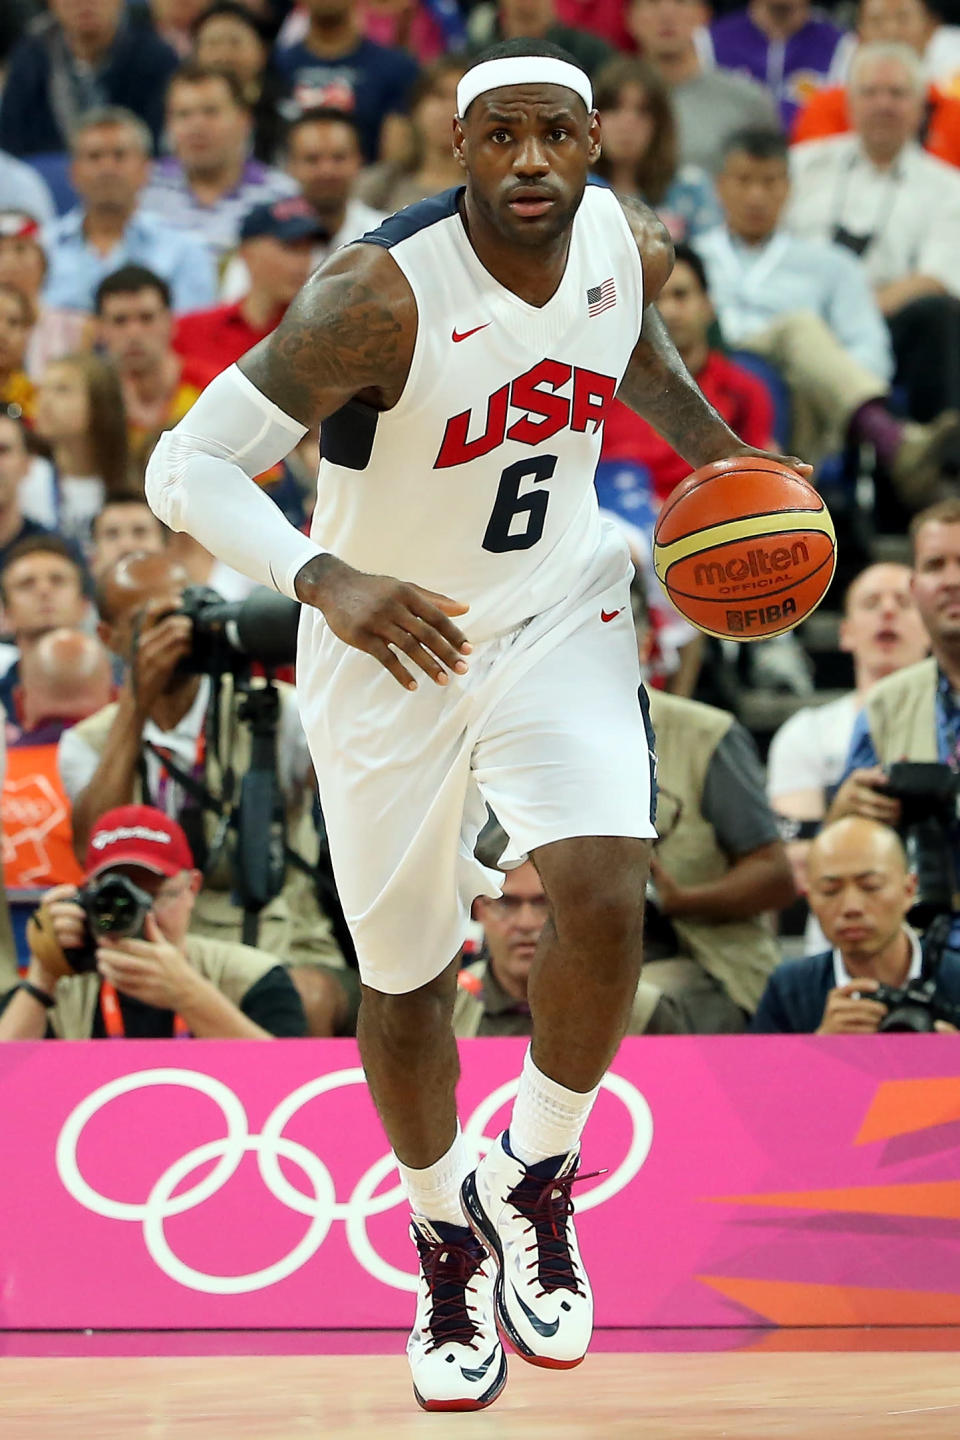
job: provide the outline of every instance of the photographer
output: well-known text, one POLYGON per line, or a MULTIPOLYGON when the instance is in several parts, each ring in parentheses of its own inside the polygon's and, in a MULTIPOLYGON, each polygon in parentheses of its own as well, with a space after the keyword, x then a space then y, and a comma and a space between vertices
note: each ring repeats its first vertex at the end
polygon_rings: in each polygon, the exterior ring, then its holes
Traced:
MULTIPOLYGON (((182 609, 187 576, 167 554, 133 554, 120 559, 97 579, 101 639, 130 667, 117 701, 62 735, 57 758, 63 785, 74 806, 74 845, 80 855, 99 816, 118 805, 150 802, 182 824, 204 877, 191 932, 235 942, 241 938, 243 913, 230 899, 235 877, 232 861, 233 838, 220 819, 221 800, 236 805, 251 758, 252 738, 240 715, 245 699, 232 674, 221 674, 216 683, 189 663, 196 640, 194 623, 182 609), (208 718, 216 706, 219 722, 212 728, 208 718), (204 791, 218 803, 213 809, 204 800, 204 791)), ((306 977, 292 971, 296 984, 302 980, 312 1034, 330 1034, 345 1004, 338 969, 343 964, 327 919, 319 909, 310 878, 289 866, 282 891, 261 910, 258 943, 285 964, 309 969, 306 977)), ((278 684, 280 708, 277 732, 277 778, 285 805, 288 843, 312 864, 317 858, 317 840, 312 821, 314 782, 292 687, 278 684)))
POLYGON ((0 1002, 0 1040, 175 1037, 259 1039, 306 1035, 306 1021, 298 993, 283 969, 264 951, 188 935, 191 913, 201 880, 182 829, 158 811, 144 806, 127 806, 106 813, 91 833, 83 890, 64 885, 49 891, 27 929, 31 960, 25 979, 0 1002))
POLYGON ((833 950, 783 963, 771 976, 750 1028, 759 1033, 865 1034, 886 1028, 952 1030, 956 1027, 922 1005, 919 1016, 892 1019, 891 1011, 900 1008, 893 992, 922 979, 932 960, 939 959, 935 972, 935 995, 940 1007, 949 1013, 960 1004, 960 957, 949 950, 935 957, 929 938, 923 944, 905 920, 914 903, 918 883, 909 870, 903 845, 894 830, 872 819, 848 817, 828 825, 811 844, 808 857, 809 904, 833 950))
MULTIPOLYGON (((925 798, 919 778, 910 785, 909 765, 903 767, 908 788, 901 791, 904 800, 912 794, 908 810, 888 785, 889 767, 904 761, 941 767, 937 791, 948 789, 960 765, 960 503, 960 498, 949 498, 919 513, 909 527, 913 551, 912 594, 931 641, 931 657, 888 676, 872 689, 855 724, 844 776, 827 816, 832 820, 853 814, 897 827, 942 814, 941 851, 952 850, 954 876, 960 851, 960 830, 955 817, 955 806, 931 793, 925 798)), ((960 914, 950 936, 954 947, 960 946, 960 914)))

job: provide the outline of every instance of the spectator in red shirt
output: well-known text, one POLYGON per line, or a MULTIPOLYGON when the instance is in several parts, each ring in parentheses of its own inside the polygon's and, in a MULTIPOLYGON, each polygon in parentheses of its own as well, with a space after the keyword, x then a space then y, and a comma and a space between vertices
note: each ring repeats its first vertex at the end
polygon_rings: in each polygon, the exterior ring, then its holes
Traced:
MULTIPOLYGON (((772 444, 773 402, 762 381, 709 345, 709 333, 714 317, 702 261, 692 248, 678 243, 674 268, 656 303, 680 355, 708 399, 746 444, 762 449, 777 448, 772 444)), ((649 471, 655 509, 676 485, 689 474, 691 468, 648 423, 616 400, 609 408, 605 422, 602 461, 628 461, 649 471)))
POLYGON ((183 359, 182 382, 203 389, 214 377, 238 359, 276 327, 289 304, 310 275, 313 247, 324 235, 316 215, 304 199, 298 196, 255 207, 242 221, 240 252, 250 276, 250 288, 242 300, 179 317, 172 346, 183 359))

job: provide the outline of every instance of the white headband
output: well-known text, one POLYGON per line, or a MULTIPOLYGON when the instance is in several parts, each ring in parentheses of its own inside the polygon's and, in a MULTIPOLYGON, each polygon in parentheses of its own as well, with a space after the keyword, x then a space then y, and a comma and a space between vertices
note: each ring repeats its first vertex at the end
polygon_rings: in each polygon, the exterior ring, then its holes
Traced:
POLYGON ((457 86, 457 114, 462 117, 473 100, 483 93, 504 86, 523 84, 557 84, 573 90, 583 101, 589 113, 593 108, 593 96, 590 82, 585 72, 573 64, 550 57, 520 56, 486 61, 467 71, 457 86))

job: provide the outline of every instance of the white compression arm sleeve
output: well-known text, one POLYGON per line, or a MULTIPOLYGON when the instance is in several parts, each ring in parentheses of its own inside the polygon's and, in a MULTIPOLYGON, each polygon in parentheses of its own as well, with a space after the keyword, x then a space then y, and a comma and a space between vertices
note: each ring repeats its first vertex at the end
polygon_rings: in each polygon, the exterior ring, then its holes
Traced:
POLYGON ((244 574, 295 599, 294 580, 301 567, 324 550, 293 527, 252 478, 281 461, 305 435, 307 428, 287 415, 252 384, 234 364, 211 382, 178 426, 161 437, 146 468, 146 497, 155 514, 174 531, 187 531, 216 556, 244 574))

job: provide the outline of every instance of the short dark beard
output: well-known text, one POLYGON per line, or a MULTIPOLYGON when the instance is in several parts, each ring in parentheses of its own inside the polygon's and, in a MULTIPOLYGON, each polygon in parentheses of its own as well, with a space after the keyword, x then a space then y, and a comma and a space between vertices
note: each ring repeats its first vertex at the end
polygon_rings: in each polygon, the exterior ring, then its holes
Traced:
POLYGON ((570 233, 586 187, 586 182, 569 204, 562 207, 557 203, 549 214, 547 228, 535 230, 532 226, 524 226, 522 222, 517 222, 515 226, 505 221, 503 210, 495 203, 490 203, 485 195, 472 187, 468 176, 467 188, 471 203, 495 232, 503 239, 511 244, 524 249, 548 251, 554 249, 558 241, 570 233))

